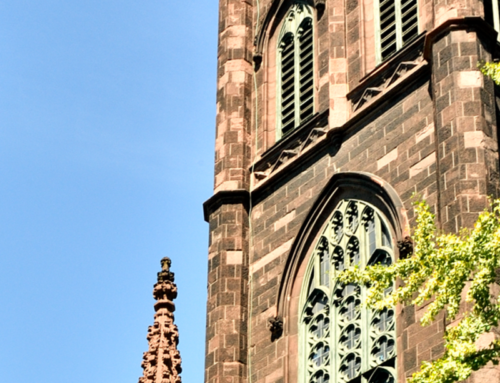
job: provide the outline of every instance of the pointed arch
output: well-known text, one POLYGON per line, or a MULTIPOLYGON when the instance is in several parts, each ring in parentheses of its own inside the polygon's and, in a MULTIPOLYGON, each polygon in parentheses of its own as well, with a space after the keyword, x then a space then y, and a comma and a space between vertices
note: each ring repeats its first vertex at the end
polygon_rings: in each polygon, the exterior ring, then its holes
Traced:
POLYGON ((409 224, 403 204, 396 192, 386 181, 370 173, 358 172, 342 172, 334 175, 317 198, 296 237, 289 254, 280 283, 276 307, 279 316, 285 318, 289 317, 289 301, 299 269, 313 246, 318 240, 322 228, 333 213, 335 208, 341 200, 354 199, 364 201, 378 209, 385 216, 393 231, 393 237, 397 242, 409 234, 409 224))

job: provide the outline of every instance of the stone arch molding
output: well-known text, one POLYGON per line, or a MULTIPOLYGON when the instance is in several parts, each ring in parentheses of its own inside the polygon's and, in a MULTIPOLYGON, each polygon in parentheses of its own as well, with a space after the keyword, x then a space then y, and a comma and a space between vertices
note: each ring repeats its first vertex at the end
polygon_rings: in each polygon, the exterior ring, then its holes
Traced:
MULTIPOLYGON (((292 246, 285 265, 279 288, 276 306, 278 317, 285 318, 290 318, 290 298, 299 269, 306 258, 311 247, 316 241, 321 229, 327 221, 339 202, 344 199, 357 199, 369 203, 378 209, 386 218, 394 231, 395 241, 399 241, 409 234, 409 226, 407 216, 402 202, 394 189, 387 182, 372 174, 360 172, 342 172, 334 175, 325 187, 313 205, 302 226, 292 246)), ((285 319, 284 333, 289 325, 285 319)))
POLYGON ((281 20, 277 15, 285 15, 291 5, 299 3, 310 5, 314 7, 321 13, 324 9, 326 0, 297 0, 293 1, 287 0, 272 0, 272 1, 266 13, 260 18, 258 30, 256 32, 255 40, 254 44, 255 46, 254 61, 256 64, 260 64, 265 47, 268 35, 277 27, 281 20))

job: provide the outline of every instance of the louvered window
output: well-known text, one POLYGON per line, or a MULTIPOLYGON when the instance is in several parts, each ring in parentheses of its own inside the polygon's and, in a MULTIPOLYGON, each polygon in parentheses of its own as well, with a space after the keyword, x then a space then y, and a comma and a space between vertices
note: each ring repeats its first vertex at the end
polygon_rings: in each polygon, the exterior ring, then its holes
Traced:
POLYGON ((484 0, 484 10, 485 20, 498 32, 497 39, 500 42, 500 7, 499 0, 484 0))
POLYGON ((387 266, 393 263, 394 259, 393 243, 388 224, 383 217, 382 213, 373 206, 358 200, 343 200, 338 205, 323 229, 315 245, 312 249, 302 286, 299 318, 301 363, 299 365, 299 383, 396 383, 396 325, 395 310, 391 308, 380 310, 368 309, 363 305, 367 292, 367 287, 363 285, 341 283, 337 278, 339 272, 351 268, 377 264, 387 266))
POLYGON ((414 39, 418 34, 418 15, 417 0, 379 0, 376 4, 376 27, 378 31, 376 35, 377 41, 377 62, 382 62, 391 56, 405 45, 414 39))
POLYGON ((278 99, 279 119, 278 139, 289 133, 313 115, 314 111, 314 45, 312 16, 310 7, 306 3, 298 2, 292 5, 285 19, 279 40, 278 70, 279 90, 278 99))
POLYGON ((284 135, 295 127, 295 61, 294 38, 292 34, 288 34, 282 41, 281 63, 281 111, 282 131, 284 135))
POLYGON ((300 50, 299 54, 300 66, 299 74, 300 92, 299 98, 300 102, 300 121, 304 120, 313 114, 313 84, 314 86, 313 77, 313 38, 312 21, 309 17, 304 23, 305 24, 302 30, 299 38, 300 50))

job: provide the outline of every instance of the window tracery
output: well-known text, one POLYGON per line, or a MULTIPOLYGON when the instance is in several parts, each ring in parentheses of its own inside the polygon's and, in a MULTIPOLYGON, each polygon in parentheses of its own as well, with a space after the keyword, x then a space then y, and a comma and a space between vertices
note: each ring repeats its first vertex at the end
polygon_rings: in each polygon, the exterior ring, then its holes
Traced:
POLYGON ((302 383, 325 383, 330 382, 355 383, 394 383, 396 378, 395 310, 391 309, 377 311, 364 308, 362 304, 366 295, 366 287, 353 284, 344 285, 336 280, 337 273, 347 268, 378 264, 389 265, 394 261, 393 244, 388 225, 375 207, 358 200, 342 200, 334 211, 316 244, 310 259, 303 284, 301 301, 303 309, 300 318, 301 337, 302 383))

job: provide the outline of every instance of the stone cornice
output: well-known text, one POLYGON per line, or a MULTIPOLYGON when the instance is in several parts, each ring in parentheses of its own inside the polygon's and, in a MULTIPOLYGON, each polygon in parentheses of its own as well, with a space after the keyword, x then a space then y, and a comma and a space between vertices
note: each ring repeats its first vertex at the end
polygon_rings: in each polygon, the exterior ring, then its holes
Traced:
POLYGON ((454 30, 473 30, 479 33, 483 38, 490 39, 490 43, 496 44, 497 38, 497 31, 482 18, 480 17, 458 17, 456 18, 450 18, 435 28, 426 35, 424 46, 424 58, 428 61, 432 60, 432 47, 436 39, 440 37, 444 33, 454 30))
POLYGON ((222 205, 225 204, 243 204, 247 210, 249 207, 250 195, 249 191, 242 189, 237 189, 235 190, 222 190, 217 192, 211 197, 203 203, 204 219, 207 222, 209 222, 210 214, 222 205))

